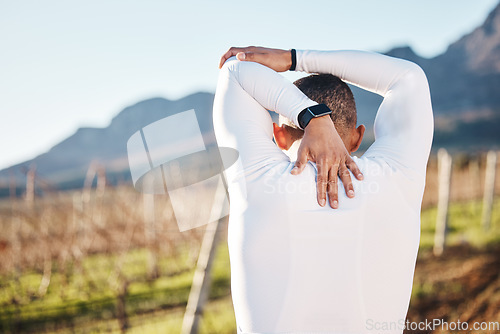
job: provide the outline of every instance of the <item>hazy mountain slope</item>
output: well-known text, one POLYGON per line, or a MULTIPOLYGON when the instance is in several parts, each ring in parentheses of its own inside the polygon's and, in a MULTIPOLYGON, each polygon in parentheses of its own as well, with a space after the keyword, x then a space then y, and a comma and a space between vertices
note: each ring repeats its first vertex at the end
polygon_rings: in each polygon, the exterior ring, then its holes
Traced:
MULTIPOLYGON (((429 81, 436 120, 435 147, 444 146, 451 148, 470 149, 483 149, 500 146, 500 4, 489 15, 483 24, 448 47, 447 51, 436 57, 429 59, 423 58, 414 53, 410 47, 398 47, 387 52, 388 55, 410 60, 420 65, 426 73, 429 81)), ((207 143, 213 141, 211 134, 212 124, 211 113, 213 101, 213 93, 196 93, 175 101, 170 101, 163 98, 155 98, 143 101, 126 108, 114 117, 107 128, 81 128, 74 134, 58 144, 48 151, 30 160, 0 171, 0 195, 6 193, 10 177, 14 176, 18 184, 24 183, 26 170, 33 162, 36 166, 38 175, 54 183, 73 181, 65 185, 80 185, 85 172, 92 161, 98 161, 110 171, 122 171, 123 178, 129 178, 126 150, 127 140, 134 132, 155 121, 170 115, 194 108, 207 143)), ((371 128, 377 108, 381 101, 380 97, 353 87, 358 108, 359 122, 371 128)), ((367 139, 365 146, 370 143, 367 139)))
MULTIPOLYGON (((132 134, 148 124, 173 114, 191 109, 195 109, 203 131, 208 132, 212 127, 211 113, 213 100, 213 93, 196 93, 175 101, 171 101, 163 98, 156 98, 145 100, 126 108, 113 118, 108 127, 104 128, 80 128, 74 134, 53 147, 49 151, 38 156, 33 159, 0 171, 0 179, 5 187, 10 177, 15 176, 17 182, 23 182, 26 169, 33 163, 36 165, 37 173, 41 177, 53 182, 61 182, 82 177, 92 161, 98 162, 112 170, 122 170, 128 168, 126 144, 132 134)), ((208 136, 206 142, 211 140, 208 136)))
MULTIPOLYGON (((498 147, 500 142, 500 88, 500 4, 488 16, 482 25, 450 45, 445 53, 430 59, 420 57, 408 46, 394 48, 385 54, 409 60, 419 64, 424 70, 428 78, 432 97, 433 108, 436 120, 436 131, 434 141, 435 146, 444 146, 454 149, 485 149, 491 147, 498 147)), ((359 90, 354 90, 358 103, 359 119, 366 124, 371 125, 374 119, 376 107, 381 100, 369 93, 359 90)))

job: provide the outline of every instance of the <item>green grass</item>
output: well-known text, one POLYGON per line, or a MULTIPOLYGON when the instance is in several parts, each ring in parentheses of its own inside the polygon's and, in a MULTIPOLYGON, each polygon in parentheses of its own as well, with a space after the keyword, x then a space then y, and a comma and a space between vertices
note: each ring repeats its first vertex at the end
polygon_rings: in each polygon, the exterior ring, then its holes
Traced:
MULTIPOLYGON (((54 270, 46 296, 38 297, 37 290, 42 277, 42 273, 24 272, 17 283, 13 275, 0 277, 0 332, 15 332, 16 323, 21 324, 22 331, 43 330, 52 323, 71 326, 81 318, 104 320, 115 317, 118 291, 114 286, 120 287, 122 279, 113 274, 118 256, 100 254, 87 257, 82 264, 85 275, 73 274, 64 285, 64 276, 54 270)), ((123 264, 122 275, 130 281, 126 298, 127 314, 134 315, 157 309, 166 309, 186 304, 190 289, 194 269, 185 270, 174 276, 162 276, 154 280, 147 280, 147 250, 134 250, 126 254, 126 260, 123 264)), ((215 260, 210 298, 216 298, 229 295, 229 265, 226 245, 221 243, 215 260)), ((160 264, 163 272, 173 262, 163 258, 160 264)))
MULTIPOLYGON (((181 327, 184 308, 188 297, 194 270, 187 266, 188 250, 181 251, 176 259, 166 258, 159 258, 160 277, 156 279, 147 279, 147 269, 148 251, 144 249, 135 249, 122 255, 110 254, 95 254, 84 259, 80 270, 75 263, 63 270, 54 263, 51 283, 45 296, 39 297, 37 291, 42 276, 42 272, 26 271, 16 280, 14 274, 0 276, 0 333, 34 332, 81 333, 119 333, 119 324, 116 318, 116 307, 118 290, 124 277, 130 282, 126 299, 126 309, 131 327, 127 333, 178 333, 181 327), (115 274, 116 264, 123 262, 121 276, 115 274)), ((227 244, 221 241, 214 262, 211 295, 200 325, 201 333, 235 333, 235 322, 230 295, 230 277, 227 244)), ((481 226, 481 202, 453 203, 449 209, 449 230, 447 245, 453 245, 466 243, 478 248, 494 243, 500 243, 500 200, 496 199, 494 208, 491 229, 486 233, 481 226)), ((437 211, 435 207, 422 211, 421 251, 427 251, 432 248, 434 237, 434 227, 437 211)), ((413 296, 417 298, 432 294, 434 287, 426 283, 414 287, 413 296)))
MULTIPOLYGON (((230 297, 213 300, 206 306, 203 316, 200 321, 200 334, 234 334, 236 331, 236 326, 234 314, 230 297)), ((170 333, 179 333, 182 326, 183 309, 166 314, 162 314, 144 319, 137 319, 140 324, 132 327, 128 333, 133 334, 147 334, 170 333)))
MULTIPOLYGON (((448 232, 446 244, 451 245, 468 244, 477 247, 481 247, 495 243, 500 243, 500 199, 497 198, 494 203, 491 225, 489 231, 484 231, 481 225, 482 205, 482 201, 476 201, 460 203, 452 203, 449 207, 448 232)), ((437 208, 434 207, 423 211, 421 217, 421 229, 420 250, 432 249, 434 242, 435 226, 437 214, 437 208)))

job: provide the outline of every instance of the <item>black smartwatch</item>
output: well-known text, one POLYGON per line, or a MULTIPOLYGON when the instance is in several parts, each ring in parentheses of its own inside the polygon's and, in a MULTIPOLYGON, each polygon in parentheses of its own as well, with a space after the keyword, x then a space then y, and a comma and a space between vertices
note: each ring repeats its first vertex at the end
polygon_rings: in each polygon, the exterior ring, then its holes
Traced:
POLYGON ((331 114, 333 112, 324 104, 320 104, 306 108, 300 112, 298 116, 298 120, 299 126, 303 129, 307 128, 306 127, 313 118, 315 118, 331 114))

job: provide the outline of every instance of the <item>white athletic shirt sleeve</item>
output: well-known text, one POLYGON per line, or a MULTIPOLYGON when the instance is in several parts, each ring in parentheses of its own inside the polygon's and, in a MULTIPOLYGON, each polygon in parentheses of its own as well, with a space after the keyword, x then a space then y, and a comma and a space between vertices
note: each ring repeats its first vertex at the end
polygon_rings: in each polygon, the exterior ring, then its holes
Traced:
MULTIPOLYGON (((297 65, 296 70, 311 73, 330 73, 356 86, 383 96, 384 99, 378 110, 374 124, 375 142, 364 155, 368 157, 384 157, 388 164, 397 163, 420 174, 424 174, 432 142, 433 124, 432 108, 428 84, 425 74, 419 66, 411 62, 375 53, 359 51, 311 51, 297 50, 297 65)), ((239 150, 242 155, 243 167, 250 168, 253 163, 260 162, 273 156, 284 156, 272 141, 272 128, 266 110, 274 111, 288 118, 298 125, 297 116, 304 108, 317 104, 308 98, 294 85, 273 70, 254 62, 238 61, 234 56, 225 62, 221 72, 213 109, 227 108, 231 110, 231 125, 242 124, 237 131, 232 131, 238 144, 235 148, 252 145, 253 148, 239 150), (262 106, 258 111, 249 100, 253 100, 262 106), (263 147, 255 147, 255 142, 261 142, 263 147), (229 85, 230 81, 238 85, 229 85), (261 123, 262 117, 267 119, 261 123), (239 95, 239 100, 233 97, 239 95)))
POLYGON ((290 119, 296 124, 298 124, 297 118, 299 113, 304 109, 310 106, 317 104, 302 93, 297 87, 270 68, 254 62, 238 62, 232 65, 235 78, 244 90, 258 102, 267 110, 274 111, 290 119))
POLYGON ((303 109, 317 104, 302 93, 295 85, 273 70, 260 64, 253 62, 238 61, 235 57, 231 57, 225 63, 220 71, 216 95, 214 101, 214 128, 217 134, 217 142, 221 145, 238 149, 244 170, 250 170, 267 159, 280 160, 287 159, 286 155, 277 147, 273 141, 272 121, 267 110, 276 112, 290 119, 297 125, 297 116, 303 109), (219 128, 229 124, 231 128, 219 128))
POLYGON ((375 142, 365 154, 368 157, 382 156, 420 173, 424 173, 428 158, 432 141, 433 127, 432 109, 429 89, 426 77, 422 69, 417 65, 408 61, 375 53, 356 51, 297 51, 297 65, 296 70, 311 73, 329 73, 337 76, 349 83, 382 96, 384 99, 378 110, 374 124, 375 142))

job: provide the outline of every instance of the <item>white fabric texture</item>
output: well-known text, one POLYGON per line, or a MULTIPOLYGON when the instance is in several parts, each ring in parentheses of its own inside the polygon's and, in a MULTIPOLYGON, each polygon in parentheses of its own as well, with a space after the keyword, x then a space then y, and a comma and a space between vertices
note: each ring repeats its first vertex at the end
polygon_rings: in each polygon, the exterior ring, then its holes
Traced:
POLYGON ((257 63, 239 61, 233 57, 226 61, 220 73, 214 104, 214 125, 218 146, 235 148, 240 154, 241 167, 227 174, 231 204, 228 236, 231 270, 231 288, 238 333, 401 333, 409 303, 420 233, 420 210, 425 181, 426 166, 432 141, 433 119, 429 90, 426 77, 421 68, 410 62, 378 54, 358 51, 303 51, 297 50, 297 70, 312 73, 331 73, 350 83, 384 96, 374 123, 376 140, 361 158, 353 157, 364 175, 364 181, 358 181, 351 175, 355 189, 355 199, 347 198, 339 179, 339 209, 318 206, 316 199, 316 167, 311 162, 299 176, 290 175, 293 164, 272 140, 272 122, 267 110, 274 111, 296 122, 298 113, 305 108, 315 104, 290 82, 274 71, 257 63), (245 191, 239 189, 243 183, 245 191))

